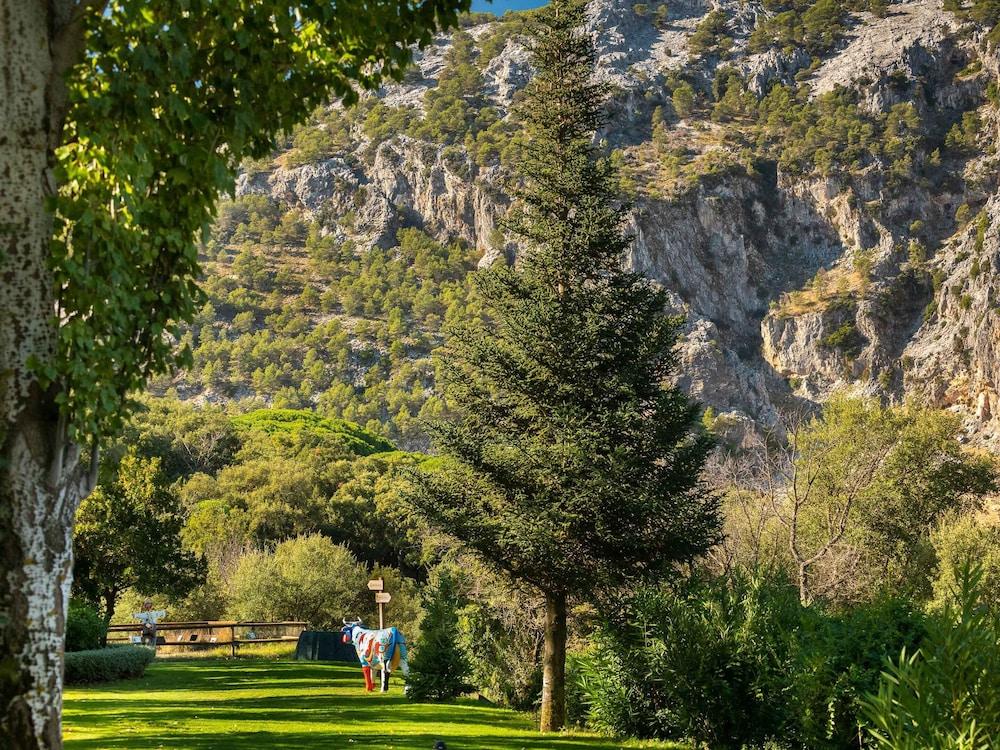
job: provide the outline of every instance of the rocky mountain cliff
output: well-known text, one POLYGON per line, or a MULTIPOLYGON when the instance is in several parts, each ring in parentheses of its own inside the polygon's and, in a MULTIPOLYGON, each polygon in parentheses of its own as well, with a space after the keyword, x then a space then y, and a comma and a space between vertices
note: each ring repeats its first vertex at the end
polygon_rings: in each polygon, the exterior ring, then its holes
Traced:
MULTIPOLYGON (((623 189, 633 201, 631 265, 668 288, 673 306, 689 320, 683 347, 683 386, 710 408, 717 425, 736 434, 749 423, 772 424, 780 411, 821 401, 837 388, 851 387, 895 402, 910 396, 960 412, 970 439, 1000 449, 1000 191, 997 178, 997 80, 1000 65, 987 12, 976 7, 945 10, 938 0, 888 3, 675 0, 667 4, 592 0, 588 25, 598 44, 598 73, 613 89, 604 141, 623 173, 623 189)), ((272 160, 248 166, 238 183, 236 205, 256 196, 298 217, 314 233, 359 258, 372 247, 392 250, 402 229, 417 228, 441 243, 461 241, 487 262, 515 252, 496 227, 508 204, 504 188, 509 145, 518 137, 511 106, 532 72, 519 35, 524 16, 510 15, 498 20, 472 19, 465 30, 436 38, 403 83, 385 88, 348 113, 334 105, 289 139, 272 160)), ((305 311, 311 327, 337 317, 352 332, 352 317, 336 302, 305 311)), ((286 237, 257 252, 277 271, 297 256, 286 237)), ((218 389, 187 376, 174 383, 183 397, 216 398, 218 389)), ((209 267, 209 274, 231 275, 238 232, 216 238, 231 253, 209 267)), ((215 326, 226 336, 235 313, 217 309, 215 326)), ((427 367, 412 388, 429 392, 432 374, 427 367)), ((248 386, 237 395, 272 398, 265 388, 248 386)), ((369 370, 369 360, 354 369, 354 387, 369 370)))

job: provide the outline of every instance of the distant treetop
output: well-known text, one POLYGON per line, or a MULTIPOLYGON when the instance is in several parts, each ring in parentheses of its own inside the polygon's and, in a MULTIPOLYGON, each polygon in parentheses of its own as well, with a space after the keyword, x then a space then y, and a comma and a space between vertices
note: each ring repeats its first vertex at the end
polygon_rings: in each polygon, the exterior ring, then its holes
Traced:
POLYGON ((366 456, 371 454, 395 451, 395 446, 388 440, 364 429, 355 423, 338 419, 327 418, 309 410, 281 409, 259 409, 233 418, 234 424, 239 428, 271 434, 280 433, 294 434, 306 431, 325 436, 338 436, 346 448, 359 455, 366 456))

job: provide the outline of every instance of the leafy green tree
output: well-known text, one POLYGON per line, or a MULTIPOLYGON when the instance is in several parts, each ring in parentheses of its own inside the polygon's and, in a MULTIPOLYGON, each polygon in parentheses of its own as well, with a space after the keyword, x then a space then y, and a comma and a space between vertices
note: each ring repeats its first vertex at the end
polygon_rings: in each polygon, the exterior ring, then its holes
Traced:
POLYGON ((456 580, 446 571, 440 571, 423 592, 423 615, 420 626, 420 640, 410 664, 410 673, 406 681, 406 696, 413 701, 442 701, 455 698, 473 689, 468 681, 471 671, 468 661, 456 637, 458 632, 459 612, 463 603, 456 580))
POLYGON ((689 40, 689 50, 692 56, 700 56, 708 54, 719 55, 724 55, 732 45, 732 39, 727 35, 728 29, 728 17, 724 10, 717 9, 708 13, 699 23, 689 40))
POLYGON ((159 457, 164 477, 168 483, 199 472, 214 474, 234 461, 241 446, 240 435, 231 418, 220 408, 209 405, 194 405, 169 398, 142 397, 138 402, 138 406, 126 425, 120 439, 107 450, 114 456, 127 452, 128 447, 134 447, 139 454, 159 457))
POLYGON ((468 7, 468 0, 368 1, 232 0, 54 0, 44 3, 3 0, 0 57, 6 80, 0 132, 14 135, 0 144, 0 171, 5 175, 0 208, 0 356, 3 372, 0 401, 0 661, 10 665, 0 677, 0 693, 7 707, 0 725, 0 746, 60 747, 61 647, 71 555, 71 527, 77 504, 97 482, 97 451, 88 463, 81 449, 116 433, 127 413, 126 396, 189 354, 174 347, 177 324, 200 308, 198 242, 213 213, 217 195, 232 188, 234 171, 245 157, 258 158, 271 151, 276 134, 286 132, 333 96, 350 104, 358 99, 357 87, 377 88, 386 78, 401 78, 415 45, 430 43, 435 29, 457 25, 457 11, 468 7))
POLYGON ((439 379, 458 415, 431 428, 442 457, 435 467, 415 474, 410 501, 429 523, 451 534, 502 571, 543 591, 547 602, 541 728, 550 732, 565 723, 565 665, 567 598, 588 597, 635 577, 661 572, 704 551, 714 540, 718 524, 716 501, 705 492, 698 477, 711 441, 694 428, 698 408, 665 382, 675 368, 679 321, 664 314, 665 295, 639 274, 622 270, 622 260, 631 239, 621 230, 626 208, 616 200, 617 175, 593 144, 594 131, 600 127, 607 87, 593 81, 594 41, 579 29, 585 19, 582 4, 558 0, 537 13, 530 42, 537 75, 525 92, 519 112, 526 137, 515 194, 519 203, 506 226, 522 242, 516 268, 497 263, 475 279, 488 319, 457 327, 441 351, 439 379))
POLYGON ((367 572, 346 547, 339 546, 319 534, 294 538, 278 544, 273 552, 254 552, 241 558, 232 583, 231 615, 246 620, 303 620, 318 629, 335 629, 344 617, 350 617, 363 606, 362 594, 366 589, 367 572))
POLYGON ((695 101, 695 94, 693 89, 689 83, 685 82, 681 82, 674 90, 671 96, 672 105, 677 116, 683 119, 688 117, 693 113, 695 101))
POLYGON ((785 426, 787 445, 777 448, 780 439, 762 440, 759 452, 763 463, 756 484, 763 489, 759 501, 778 529, 804 604, 819 598, 842 602, 873 597, 879 589, 908 590, 921 597, 929 572, 930 536, 947 513, 974 508, 996 485, 996 468, 991 460, 966 453, 958 440, 960 425, 953 415, 912 407, 884 407, 873 400, 837 395, 827 401, 821 414, 809 419, 790 419, 785 426))
POLYGON ((143 595, 164 594, 184 596, 205 578, 205 561, 182 547, 181 532, 185 519, 178 498, 165 483, 158 458, 143 458, 131 452, 124 456, 112 477, 102 483, 80 504, 74 536, 74 589, 81 596, 102 608, 106 626, 112 620, 120 594, 127 589, 133 588, 143 595))

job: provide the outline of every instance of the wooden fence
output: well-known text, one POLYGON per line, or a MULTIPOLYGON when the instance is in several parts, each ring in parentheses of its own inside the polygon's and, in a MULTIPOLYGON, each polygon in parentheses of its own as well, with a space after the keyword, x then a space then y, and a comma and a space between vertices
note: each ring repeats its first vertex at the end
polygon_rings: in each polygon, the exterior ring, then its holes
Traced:
MULTIPOLYGON (((241 645, 260 643, 297 642, 299 635, 307 626, 306 622, 291 621, 271 622, 220 621, 191 621, 187 622, 162 622, 157 624, 157 646, 203 649, 229 646, 234 657, 241 645)), ((142 624, 110 625, 107 639, 109 643, 130 643, 141 636, 142 624)))

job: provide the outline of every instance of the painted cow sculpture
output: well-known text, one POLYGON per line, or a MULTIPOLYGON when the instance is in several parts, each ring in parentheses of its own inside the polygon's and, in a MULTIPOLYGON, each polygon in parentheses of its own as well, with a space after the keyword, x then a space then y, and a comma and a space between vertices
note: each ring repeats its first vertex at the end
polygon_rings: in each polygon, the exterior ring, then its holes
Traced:
POLYGON ((349 622, 345 620, 342 635, 343 642, 353 644, 362 667, 367 692, 373 691, 372 668, 381 670, 381 692, 387 692, 389 684, 389 677, 398 667, 406 677, 409 672, 405 636, 395 627, 375 630, 365 628, 360 620, 349 622))

